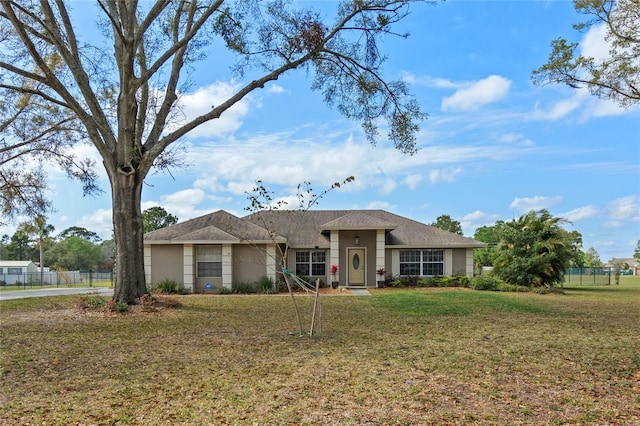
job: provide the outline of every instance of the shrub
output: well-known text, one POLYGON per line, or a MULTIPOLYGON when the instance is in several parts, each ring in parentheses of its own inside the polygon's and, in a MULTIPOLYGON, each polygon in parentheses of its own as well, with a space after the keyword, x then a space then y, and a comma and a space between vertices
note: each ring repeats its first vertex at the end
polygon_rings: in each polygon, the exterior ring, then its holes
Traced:
POLYGON ((400 278, 397 278, 391 281, 391 286, 395 288, 401 288, 406 286, 405 282, 404 280, 400 278))
POLYGON ((286 283, 283 279, 279 279, 276 283, 276 291, 279 292, 288 292, 287 284, 286 283))
POLYGON ((106 309, 110 312, 124 313, 128 311, 129 307, 127 303, 122 303, 116 302, 112 300, 110 300, 106 302, 106 309))
POLYGON ((497 290, 503 292, 528 292, 532 290, 526 286, 522 286, 510 284, 503 282, 499 282, 497 290))
POLYGON ((176 282, 176 281, 168 279, 164 279, 158 283, 153 287, 153 291, 157 293, 164 294, 186 294, 187 292, 183 285, 176 282))
POLYGON ((257 285, 258 290, 260 293, 269 294, 276 292, 274 282, 272 278, 265 275, 264 275, 258 280, 257 285))
POLYGON ((496 278, 488 274, 477 276, 471 280, 471 287, 476 290, 489 291, 497 291, 501 282, 498 278, 496 278))
POLYGON ((254 284, 249 282, 243 281, 237 281, 232 283, 232 293, 239 294, 245 294, 256 293, 257 289, 254 284))
POLYGON ((565 294, 563 290, 557 287, 551 286, 549 287, 535 287, 530 290, 534 292, 534 293, 541 294, 565 294))
POLYGON ((97 309, 101 308, 105 306, 107 302, 107 298, 103 296, 91 295, 81 295, 77 301, 76 306, 80 309, 97 309))
POLYGON ((223 286, 224 287, 219 288, 217 292, 219 293, 217 294, 232 294, 232 290, 228 288, 223 286))
POLYGON ((464 287, 466 288, 470 287, 471 283, 471 278, 465 275, 459 275, 461 276, 456 276, 457 281, 457 285, 460 287, 464 287))

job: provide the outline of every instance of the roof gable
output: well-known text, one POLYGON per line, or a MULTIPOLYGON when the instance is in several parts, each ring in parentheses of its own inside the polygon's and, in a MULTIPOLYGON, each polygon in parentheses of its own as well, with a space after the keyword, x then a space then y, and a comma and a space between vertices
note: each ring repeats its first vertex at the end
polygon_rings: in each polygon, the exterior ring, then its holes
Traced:
POLYGON ((392 230, 396 228, 396 224, 374 217, 362 211, 352 211, 352 212, 330 221, 322 225, 321 228, 323 231, 328 230, 360 230, 369 229, 392 230))
MULTIPOLYGON (((264 241, 271 241, 271 237, 268 231, 264 228, 256 225, 222 210, 199 217, 164 228, 149 232, 144 235, 145 242, 152 243, 169 243, 174 241, 179 243, 196 242, 219 242, 264 241)), ((276 240, 283 238, 276 235, 276 240)))

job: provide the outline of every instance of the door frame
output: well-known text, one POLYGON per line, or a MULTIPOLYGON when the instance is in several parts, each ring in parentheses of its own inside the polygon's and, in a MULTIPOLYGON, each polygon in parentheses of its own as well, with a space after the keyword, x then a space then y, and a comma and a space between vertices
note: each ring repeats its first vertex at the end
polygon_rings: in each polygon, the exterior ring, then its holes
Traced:
POLYGON ((366 262, 367 254, 367 248, 364 246, 353 246, 347 247, 346 254, 346 264, 349 265, 346 270, 346 276, 347 286, 362 287, 367 287, 367 260, 366 262), (350 254, 352 250, 360 250, 364 252, 363 258, 361 262, 363 266, 364 274, 364 282, 361 284, 351 284, 350 279, 350 273, 349 275, 350 268, 351 256, 350 254))

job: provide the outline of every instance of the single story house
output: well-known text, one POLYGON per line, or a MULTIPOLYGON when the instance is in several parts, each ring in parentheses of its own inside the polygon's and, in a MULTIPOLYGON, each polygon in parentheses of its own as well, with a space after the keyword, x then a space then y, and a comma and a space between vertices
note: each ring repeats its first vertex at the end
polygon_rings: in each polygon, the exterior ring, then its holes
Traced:
POLYGON ((37 275, 39 268, 30 260, 25 261, 5 260, 0 260, 0 283, 4 285, 12 285, 18 283, 25 283, 37 275))
POLYGON ((473 275, 473 250, 487 244, 381 210, 359 210, 261 211, 241 218, 222 210, 144 234, 145 271, 147 283, 156 283, 164 279, 174 280, 193 293, 222 287, 231 288, 233 282, 253 282, 266 275, 276 281, 282 278, 282 264, 292 273, 349 287, 375 287, 382 278, 377 272, 383 270, 386 277, 413 276, 473 275))
POLYGON ((623 274, 627 275, 632 275, 636 276, 640 274, 640 262, 634 258, 613 258, 603 266, 615 269, 616 264, 622 264, 627 263, 628 268, 622 271, 623 274))

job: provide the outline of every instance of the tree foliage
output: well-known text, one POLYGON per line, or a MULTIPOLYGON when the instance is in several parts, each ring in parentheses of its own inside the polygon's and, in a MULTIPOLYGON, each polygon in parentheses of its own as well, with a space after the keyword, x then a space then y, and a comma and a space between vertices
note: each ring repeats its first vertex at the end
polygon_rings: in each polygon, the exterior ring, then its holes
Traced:
POLYGON ((640 2, 636 0, 574 0, 574 5, 577 12, 589 17, 588 21, 574 25, 577 30, 584 30, 596 25, 603 25, 606 31, 605 40, 609 46, 608 57, 598 58, 577 53, 579 44, 560 37, 552 42, 552 50, 547 63, 532 73, 532 79, 536 84, 561 83, 574 88, 587 87, 591 93, 599 97, 612 100, 624 107, 629 107, 640 102, 640 2))
POLYGON ((34 126, 24 134, 29 140, 43 128, 47 129, 46 146, 88 140, 99 153, 109 179, 112 193, 114 237, 117 246, 114 301, 132 303, 145 292, 141 196, 144 179, 152 169, 165 170, 176 163, 174 143, 202 124, 216 119, 248 95, 294 70, 306 71, 313 76, 312 88, 323 92, 326 103, 336 108, 347 117, 361 122, 367 138, 374 144, 380 137, 379 126, 386 121, 387 137, 401 152, 414 153, 418 122, 425 117, 403 81, 386 81, 381 71, 386 57, 379 50, 381 38, 395 34, 392 28, 409 13, 411 0, 356 0, 337 4, 334 19, 327 19, 299 2, 250 0, 228 3, 213 0, 139 1, 98 0, 97 13, 103 37, 101 44, 81 32, 64 0, 2 1, 0 14, 0 87, 10 99, 26 101, 32 117, 45 121, 43 126, 34 126), (189 72, 196 62, 212 54, 216 41, 221 41, 238 59, 232 74, 239 88, 225 100, 197 117, 181 120, 180 96, 189 90, 189 72))
POLYGON ((163 207, 155 206, 150 208, 143 211, 142 215, 144 232, 146 233, 155 230, 170 226, 178 222, 178 217, 168 213, 163 207))
POLYGON ((583 260, 583 267, 594 268, 598 268, 603 266, 603 262, 602 262, 599 254, 595 248, 591 247, 584 253, 583 260))
POLYGON ((561 224, 568 223, 564 219, 552 216, 548 211, 543 209, 538 212, 532 211, 518 218, 505 223, 500 228, 500 241, 496 249, 493 273, 508 283, 530 287, 551 286, 562 283, 564 279, 564 272, 575 253, 576 240, 574 236, 562 228, 561 224))
POLYGON ((89 240, 78 236, 72 235, 53 245, 46 253, 46 257, 52 269, 61 270, 91 270, 96 268, 102 258, 102 249, 100 245, 95 244, 89 240))
POLYGON ((486 266, 493 266, 493 262, 495 255, 497 245, 500 239, 499 230, 504 223, 503 221, 498 221, 494 226, 482 226, 476 229, 474 236, 475 240, 487 243, 489 245, 483 248, 475 249, 473 254, 474 256, 474 265, 479 267, 486 266))
POLYGON ((72 236, 83 238, 94 243, 100 242, 101 238, 98 234, 92 231, 87 230, 87 229, 82 227, 72 226, 62 231, 58 236, 59 239, 65 239, 72 236))
POLYGON ((430 225, 447 231, 453 233, 460 235, 463 235, 462 227, 459 221, 453 219, 448 215, 441 215, 430 225))

